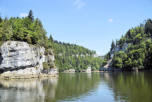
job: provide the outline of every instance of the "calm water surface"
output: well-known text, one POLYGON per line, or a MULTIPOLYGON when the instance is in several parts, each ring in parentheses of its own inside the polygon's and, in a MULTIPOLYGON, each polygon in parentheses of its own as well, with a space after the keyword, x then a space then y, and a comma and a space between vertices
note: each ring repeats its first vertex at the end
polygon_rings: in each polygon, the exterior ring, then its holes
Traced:
POLYGON ((93 73, 89 74, 85 73, 65 74, 60 74, 58 78, 44 79, 19 80, 0 80, 0 102, 152 102, 152 72, 128 72, 122 73, 118 72, 116 73, 93 73))

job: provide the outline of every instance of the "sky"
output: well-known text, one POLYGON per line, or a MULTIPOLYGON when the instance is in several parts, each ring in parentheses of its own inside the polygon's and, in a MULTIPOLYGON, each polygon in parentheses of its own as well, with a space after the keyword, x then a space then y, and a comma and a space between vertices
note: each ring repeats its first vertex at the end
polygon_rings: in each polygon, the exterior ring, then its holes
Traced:
POLYGON ((115 40, 120 38, 121 36, 125 34, 127 30, 136 26, 140 25, 140 23, 144 23, 145 19, 152 18, 152 0, 0 0, 0 16, 5 17, 12 17, 10 16, 17 17, 23 17, 27 16, 30 9, 33 11, 34 15, 35 18, 39 18, 41 20, 46 31, 48 36, 51 34, 55 40, 71 43, 77 44, 96 51, 99 55, 103 55, 105 54, 109 51, 111 44, 112 40, 116 41, 115 40))

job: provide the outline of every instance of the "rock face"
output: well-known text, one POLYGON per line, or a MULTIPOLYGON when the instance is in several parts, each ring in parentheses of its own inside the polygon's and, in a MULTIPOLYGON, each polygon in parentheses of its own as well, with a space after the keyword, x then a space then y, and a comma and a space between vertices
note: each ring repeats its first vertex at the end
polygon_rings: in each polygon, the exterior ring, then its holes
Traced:
POLYGON ((113 57, 115 52, 121 51, 125 51, 128 47, 129 44, 128 43, 124 43, 121 47, 119 46, 114 47, 110 53, 112 59, 112 57, 113 57))
POLYGON ((82 72, 91 73, 91 67, 87 67, 89 68, 82 70, 82 72))
POLYGON ((48 73, 48 74, 55 75, 59 72, 58 71, 57 68, 51 68, 48 73))
POLYGON ((37 74, 41 73, 41 70, 43 70, 43 63, 45 60, 45 54, 44 56, 45 49, 42 47, 37 47, 33 45, 31 45, 25 42, 13 41, 8 41, 4 43, 3 44, 0 48, 0 70, 6 72, 7 70, 7 73, 11 72, 15 74, 37 74))

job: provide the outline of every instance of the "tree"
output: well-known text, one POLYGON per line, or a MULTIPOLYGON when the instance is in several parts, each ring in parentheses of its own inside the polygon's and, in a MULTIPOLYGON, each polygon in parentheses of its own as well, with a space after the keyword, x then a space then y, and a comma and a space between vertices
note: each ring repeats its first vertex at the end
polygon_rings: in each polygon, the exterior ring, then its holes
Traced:
MULTIPOLYGON (((114 55, 112 59, 112 66, 115 68, 123 68, 125 70, 132 70, 133 68, 144 69, 142 68, 148 69, 146 68, 150 69, 152 66, 151 61, 152 63, 152 20, 150 19, 148 19, 145 24, 141 26, 141 25, 134 28, 128 30, 128 31, 125 35, 120 38, 120 40, 116 40, 116 46, 121 49, 119 49, 117 52, 114 52, 114 55), (124 49, 126 50, 120 48, 124 45, 124 43, 127 43, 128 46, 125 46, 128 48, 124 49), (123 52, 121 51, 123 50, 123 52)), ((111 46, 110 52, 110 54, 114 45, 113 43, 111 46)), ((107 56, 106 54, 105 58, 107 56)))
POLYGON ((116 58, 113 58, 113 63, 112 67, 117 68, 122 68, 123 67, 123 63, 122 58, 118 57, 114 57, 116 58))
POLYGON ((1 40, 4 41, 10 40, 13 34, 12 27, 10 24, 8 19, 6 17, 4 21, 5 22, 3 22, 1 30, 2 30, 1 35, 1 40))
POLYGON ((49 39, 52 43, 53 42, 53 38, 51 34, 50 33, 49 39))
POLYGON ((124 68, 124 62, 126 61, 127 57, 126 53, 124 51, 120 51, 115 53, 113 58, 112 61, 112 67, 117 68, 124 68))
POLYGON ((111 47, 110 51, 114 50, 112 49, 115 48, 115 44, 114 41, 112 41, 111 46, 111 47))
POLYGON ((135 36, 134 40, 134 44, 140 43, 140 42, 142 39, 141 33, 139 33, 135 36))
POLYGON ((33 11, 31 10, 30 9, 28 16, 28 18, 32 21, 34 21, 33 11))
MULTIPOLYGON (((80 71, 84 69, 88 68, 89 64, 94 70, 96 69, 97 71, 100 67, 103 61, 103 60, 97 57, 93 57, 93 55, 97 52, 93 51, 92 51, 81 46, 76 45, 74 44, 58 42, 59 41, 53 41, 53 47, 55 55, 55 61, 56 65, 59 69, 59 71, 62 71, 70 68, 74 68, 76 71, 80 71)), ((51 37, 50 37, 51 39, 50 40, 53 38, 51 37)))
POLYGON ((145 25, 145 33, 147 34, 151 34, 152 36, 152 20, 150 19, 148 19, 145 25))
POLYGON ((0 16, 0 24, 3 20, 0 16))
POLYGON ((124 63, 124 65, 125 69, 130 70, 132 69, 132 62, 131 58, 127 58, 127 59, 124 63))
POLYGON ((150 40, 149 39, 146 43, 147 47, 146 45, 146 55, 145 53, 146 59, 144 59, 144 65, 146 69, 152 69, 152 62, 151 64, 152 60, 152 41, 150 40))

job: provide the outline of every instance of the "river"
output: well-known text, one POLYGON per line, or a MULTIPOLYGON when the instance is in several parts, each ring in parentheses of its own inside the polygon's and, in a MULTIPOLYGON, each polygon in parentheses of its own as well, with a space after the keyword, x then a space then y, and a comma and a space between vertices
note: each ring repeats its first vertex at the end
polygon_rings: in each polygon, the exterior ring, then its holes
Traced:
POLYGON ((102 72, 100 73, 88 73, 90 74, 84 73, 63 73, 59 74, 59 77, 55 78, 33 79, 27 80, 0 80, 0 102, 152 102, 152 76, 151 72, 102 72))

